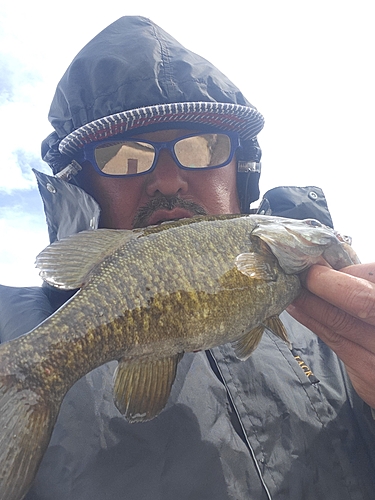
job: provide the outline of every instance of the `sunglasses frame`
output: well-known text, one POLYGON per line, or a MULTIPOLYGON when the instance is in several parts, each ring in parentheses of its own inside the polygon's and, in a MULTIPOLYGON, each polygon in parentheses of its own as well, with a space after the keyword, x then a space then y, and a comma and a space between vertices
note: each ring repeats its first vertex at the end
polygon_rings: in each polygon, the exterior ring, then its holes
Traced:
POLYGON ((92 142, 84 146, 84 160, 89 161, 94 168, 101 176, 113 178, 126 178, 135 177, 148 174, 155 169, 159 156, 160 150, 167 149, 170 153, 174 161, 178 167, 184 170, 209 170, 223 167, 229 164, 232 160, 236 151, 240 146, 240 141, 237 133, 217 131, 218 132, 210 132, 192 133, 184 135, 170 141, 153 141, 145 139, 141 139, 136 137, 130 137, 125 134, 119 135, 99 141, 92 142), (147 171, 133 174, 108 174, 102 171, 97 164, 95 157, 95 149, 104 144, 120 142, 123 140, 129 142, 141 142, 149 144, 154 147, 155 153, 153 162, 151 166, 147 171), (209 134, 219 134, 228 136, 230 140, 231 148, 228 160, 219 165, 204 167, 186 167, 181 164, 177 158, 174 149, 175 144, 184 139, 196 136, 208 135, 209 134))

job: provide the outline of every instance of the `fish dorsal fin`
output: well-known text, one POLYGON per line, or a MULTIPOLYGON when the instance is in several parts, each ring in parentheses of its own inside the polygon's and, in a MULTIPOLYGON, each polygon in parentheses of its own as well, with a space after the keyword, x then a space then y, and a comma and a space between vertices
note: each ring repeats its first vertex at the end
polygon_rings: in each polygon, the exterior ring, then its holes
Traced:
POLYGON ((260 324, 253 329, 249 332, 248 332, 237 340, 232 342, 232 346, 238 359, 244 361, 249 358, 249 357, 258 345, 261 339, 265 329, 265 324, 260 324))
POLYGON ((130 423, 148 421, 158 415, 165 406, 168 400, 175 377, 178 363, 183 355, 178 354, 168 357, 150 360, 151 359, 139 360, 120 360, 115 373, 114 390, 114 395, 115 403, 117 407, 130 423))
POLYGON ((236 257, 235 262, 236 267, 241 273, 251 278, 256 279, 267 281, 276 281, 277 277, 274 268, 275 259, 270 255, 261 255, 257 253, 242 253, 236 257))
POLYGON ((36 258, 36 266, 40 271, 40 275, 44 281, 56 287, 67 290, 70 290, 82 287, 89 279, 91 274, 98 265, 109 255, 121 246, 132 239, 139 237, 140 235, 128 230, 97 229, 99 230, 89 230, 81 232, 55 242, 43 250, 36 258))
POLYGON ((237 340, 231 343, 233 348, 234 348, 237 358, 243 361, 249 357, 258 345, 266 328, 287 343, 290 344, 285 327, 278 316, 273 316, 268 318, 249 332, 248 332, 237 340))

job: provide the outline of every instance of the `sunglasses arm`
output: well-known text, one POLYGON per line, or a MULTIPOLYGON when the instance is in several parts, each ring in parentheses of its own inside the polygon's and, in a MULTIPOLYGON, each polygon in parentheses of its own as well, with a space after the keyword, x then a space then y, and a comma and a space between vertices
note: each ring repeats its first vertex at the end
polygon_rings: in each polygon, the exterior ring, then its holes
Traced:
POLYGON ((63 169, 55 175, 55 177, 68 182, 80 171, 82 170, 82 166, 75 160, 73 159, 70 164, 69 164, 63 169))

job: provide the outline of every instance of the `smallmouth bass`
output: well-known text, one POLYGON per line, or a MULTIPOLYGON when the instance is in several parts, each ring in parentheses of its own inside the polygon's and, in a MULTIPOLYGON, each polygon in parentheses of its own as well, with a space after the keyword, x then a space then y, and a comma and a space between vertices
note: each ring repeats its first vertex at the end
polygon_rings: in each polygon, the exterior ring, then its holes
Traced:
POLYGON ((200 350, 231 342, 238 357, 245 360, 258 344, 266 327, 287 341, 286 332, 277 316, 298 296, 301 287, 298 274, 324 257, 336 270, 356 262, 348 253, 345 245, 332 230, 313 220, 300 221, 266 216, 223 216, 186 219, 132 231, 103 229, 83 232, 52 244, 36 258, 41 275, 48 283, 63 289, 80 289, 67 303, 28 334, 0 346, 0 499, 21 500, 28 491, 48 444, 63 398, 70 387, 80 378, 95 368, 109 361, 119 360, 114 383, 115 404, 130 422, 141 422, 155 417, 166 405, 175 376, 178 363, 185 352, 200 350))

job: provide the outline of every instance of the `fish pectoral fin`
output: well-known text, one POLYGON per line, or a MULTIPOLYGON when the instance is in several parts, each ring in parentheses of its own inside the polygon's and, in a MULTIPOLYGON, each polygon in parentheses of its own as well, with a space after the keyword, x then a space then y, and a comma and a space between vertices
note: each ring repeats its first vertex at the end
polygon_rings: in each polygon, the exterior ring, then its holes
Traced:
POLYGON ((290 346, 290 342, 284 325, 279 317, 280 316, 272 316, 265 320, 264 324, 272 333, 280 338, 290 346))
POLYGON ((263 255, 256 253, 243 253, 238 255, 235 259, 235 264, 238 270, 243 274, 251 278, 260 280, 269 281, 277 281, 277 276, 273 268, 275 260, 271 255, 263 255))
POLYGON ((90 276, 97 266, 101 264, 105 258, 127 242, 140 236, 134 232, 127 230, 97 229, 99 230, 89 230, 78 233, 62 239, 53 243, 42 251, 36 258, 36 266, 40 271, 40 275, 42 279, 51 285, 61 289, 70 290, 76 289, 82 287, 90 278, 90 276))
POLYGON ((265 324, 260 324, 249 332, 244 335, 232 343, 232 346, 235 352, 237 358, 243 361, 249 358, 249 357, 258 345, 261 339, 265 329, 265 324))
POLYGON ((178 363, 182 357, 182 353, 173 356, 151 360, 149 359, 141 360, 138 358, 135 360, 124 359, 120 360, 115 373, 114 390, 114 399, 117 407, 130 423, 147 421, 157 416, 165 406, 168 400, 175 377, 178 363))

